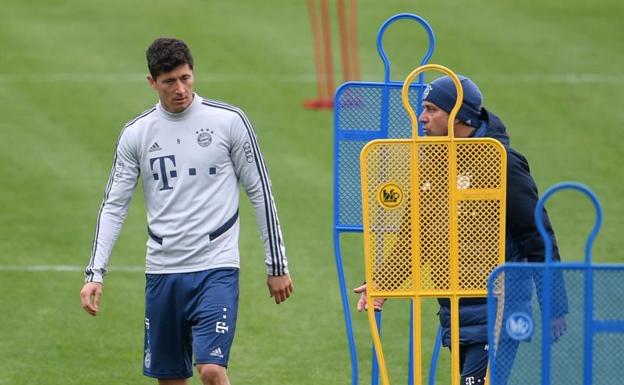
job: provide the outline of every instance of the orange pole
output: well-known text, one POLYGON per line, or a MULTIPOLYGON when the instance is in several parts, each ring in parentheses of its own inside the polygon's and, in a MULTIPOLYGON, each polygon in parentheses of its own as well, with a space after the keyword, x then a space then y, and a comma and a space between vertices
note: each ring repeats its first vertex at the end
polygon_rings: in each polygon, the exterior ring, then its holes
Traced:
POLYGON ((324 58, 325 64, 324 68, 325 72, 326 87, 324 96, 331 101, 333 98, 334 86, 333 63, 331 40, 331 31, 330 24, 328 0, 321 0, 321 20, 323 36, 323 46, 325 54, 324 58))
POLYGON ((350 61, 352 65, 352 72, 353 80, 360 80, 361 78, 360 68, 358 47, 357 30, 357 0, 350 0, 349 34, 350 38, 350 48, 351 56, 350 61))
POLYGON ((324 64, 323 57, 321 28, 316 8, 316 0, 307 0, 308 9, 313 36, 313 41, 316 73, 317 93, 317 99, 320 99, 324 97, 324 69, 322 68, 324 64))
POLYGON ((340 43, 342 62, 342 69, 343 77, 344 81, 352 80, 351 65, 350 41, 349 30, 347 27, 347 18, 345 8, 344 0, 337 0, 338 10, 338 15, 339 31, 340 43))

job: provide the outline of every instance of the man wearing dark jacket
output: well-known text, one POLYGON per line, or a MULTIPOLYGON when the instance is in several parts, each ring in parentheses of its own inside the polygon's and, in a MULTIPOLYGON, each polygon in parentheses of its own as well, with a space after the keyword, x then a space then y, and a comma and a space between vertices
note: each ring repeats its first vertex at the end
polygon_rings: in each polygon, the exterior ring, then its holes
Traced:
MULTIPOLYGON (((533 219, 534 211, 539 198, 537 189, 525 157, 510 147, 509 138, 505 126, 499 118, 482 107, 482 95, 477 85, 468 78, 459 76, 464 93, 464 100, 454 123, 455 138, 482 137, 491 137, 502 143, 507 151, 506 262, 543 262, 545 258, 544 244, 533 219)), ((460 355, 461 385, 468 385, 484 383, 488 364, 487 302, 485 298, 468 298, 460 301, 460 355)), ((444 76, 431 82, 425 91, 423 99, 423 110, 419 119, 427 136, 447 136, 449 114, 456 101, 456 88, 451 78, 444 76)), ((565 330, 565 316, 567 312, 567 301, 562 281, 555 280, 555 290, 559 292, 560 299, 553 310, 552 335, 555 342, 565 330)), ((442 337, 444 346, 450 347, 450 301, 446 299, 439 299, 440 307, 439 317, 443 332, 442 337)), ((506 343, 506 354, 509 358, 504 367, 497 367, 497 383, 505 383, 517 348, 517 343, 506 343)), ((522 305, 530 309, 532 277, 539 291, 541 284, 541 278, 528 276, 526 302, 522 305)), ((356 293, 362 293, 357 305, 358 311, 366 308, 365 284, 355 289, 356 293)), ((546 213, 544 212, 547 230, 553 239, 554 249, 554 259, 560 260, 554 234, 546 213)), ((384 300, 379 299, 374 302, 375 309, 381 309, 384 300)))

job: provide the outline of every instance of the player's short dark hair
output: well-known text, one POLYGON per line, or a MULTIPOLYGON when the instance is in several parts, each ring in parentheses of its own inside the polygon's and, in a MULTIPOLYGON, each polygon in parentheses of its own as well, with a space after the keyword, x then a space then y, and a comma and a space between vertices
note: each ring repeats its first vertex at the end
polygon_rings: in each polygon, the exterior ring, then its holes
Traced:
POLYGON ((146 52, 146 56, 149 72, 154 80, 162 73, 171 71, 183 64, 188 64, 191 69, 193 69, 193 58, 189 48, 185 42, 181 40, 173 38, 157 38, 151 43, 146 52))

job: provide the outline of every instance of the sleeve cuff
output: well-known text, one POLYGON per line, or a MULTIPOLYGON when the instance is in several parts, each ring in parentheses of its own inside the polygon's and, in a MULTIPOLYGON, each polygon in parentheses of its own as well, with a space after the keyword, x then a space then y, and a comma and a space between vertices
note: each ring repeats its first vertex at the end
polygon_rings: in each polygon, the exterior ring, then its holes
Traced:
POLYGON ((289 271, 287 266, 283 266, 283 268, 278 270, 281 270, 279 271, 275 271, 279 269, 274 269, 273 266, 269 265, 266 266, 267 274, 269 276, 281 276, 289 274, 289 271))
POLYGON ((104 273, 105 272, 100 270, 102 269, 87 269, 85 272, 85 283, 94 282, 99 283, 103 283, 104 273))

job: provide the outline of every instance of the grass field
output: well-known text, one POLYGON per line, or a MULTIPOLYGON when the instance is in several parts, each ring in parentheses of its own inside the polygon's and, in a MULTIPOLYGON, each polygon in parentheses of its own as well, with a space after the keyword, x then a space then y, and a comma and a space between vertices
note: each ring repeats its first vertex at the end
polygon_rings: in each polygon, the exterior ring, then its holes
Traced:
MULTIPOLYGON (((242 260, 240 318, 229 370, 232 384, 349 384, 351 375, 332 248, 332 113, 304 110, 301 103, 315 94, 311 35, 304 0, 168 1, 32 1, 4 0, 0 14, 0 165, 2 185, 0 200, 0 385, 53 384, 147 384, 153 381, 141 376, 142 348, 145 223, 141 192, 137 192, 111 260, 100 316, 92 319, 80 307, 81 269, 88 261, 95 221, 111 163, 116 138, 122 125, 157 100, 145 80, 144 48, 157 36, 172 35, 187 40, 196 59, 196 89, 201 95, 241 106, 253 121, 270 171, 295 286, 294 297, 278 307, 267 296, 261 247, 250 204, 243 198, 241 250, 242 260)), ((624 262, 621 250, 624 210, 623 176, 624 76, 624 29, 621 24, 624 2, 613 0, 440 1, 360 0, 358 26, 363 79, 381 81, 383 72, 374 43, 380 23, 397 12, 415 12, 428 20, 436 33, 437 47, 432 60, 473 78, 485 94, 485 104, 501 116, 510 130, 514 147, 526 155, 541 190, 564 179, 587 183, 600 197, 605 214, 603 229, 595 246, 595 259, 602 262, 624 262)), ((549 206, 565 260, 581 260, 584 238, 594 221, 590 204, 574 194, 561 194, 549 206)), ((393 66, 393 79, 401 79, 420 63, 425 39, 420 29, 407 23, 392 29, 386 36, 386 48, 393 66)), ((386 308, 385 335, 393 383, 405 383, 406 307, 393 303, 386 308)), ((362 279, 361 239, 356 234, 344 237, 349 285, 354 288, 362 279)), ((369 336, 364 315, 354 315, 361 355, 361 383, 369 382, 369 336)), ((440 370, 438 384, 448 384, 448 370, 440 370)), ((435 312, 432 307, 428 330, 435 330, 435 312)))

